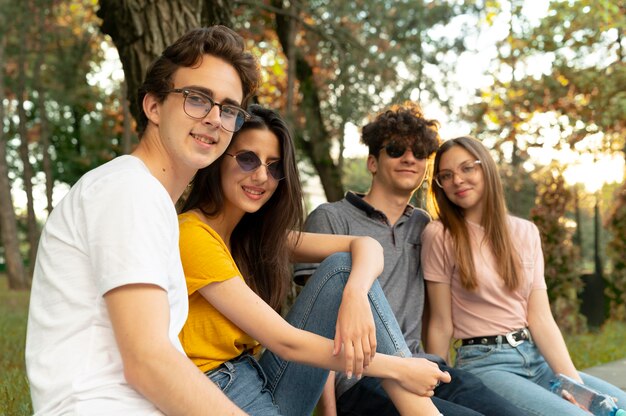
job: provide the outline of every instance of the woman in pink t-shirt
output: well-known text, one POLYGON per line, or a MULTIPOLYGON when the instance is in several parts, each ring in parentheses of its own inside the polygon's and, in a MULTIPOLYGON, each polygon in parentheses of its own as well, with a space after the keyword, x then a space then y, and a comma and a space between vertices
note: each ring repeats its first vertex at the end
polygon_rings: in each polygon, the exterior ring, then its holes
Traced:
POLYGON ((544 276, 544 266, 539 233, 534 223, 508 215, 497 166, 486 148, 473 137, 460 137, 444 142, 437 152, 434 163, 434 177, 431 188, 436 202, 435 212, 440 219, 428 225, 422 236, 422 259, 428 294, 430 313, 426 345, 426 351, 447 358, 452 337, 461 341, 457 351, 456 367, 469 371, 479 376, 486 385, 532 415, 589 415, 584 410, 550 392, 550 382, 559 372, 619 399, 618 404, 626 403, 626 393, 606 382, 576 370, 559 329, 551 313, 544 276))

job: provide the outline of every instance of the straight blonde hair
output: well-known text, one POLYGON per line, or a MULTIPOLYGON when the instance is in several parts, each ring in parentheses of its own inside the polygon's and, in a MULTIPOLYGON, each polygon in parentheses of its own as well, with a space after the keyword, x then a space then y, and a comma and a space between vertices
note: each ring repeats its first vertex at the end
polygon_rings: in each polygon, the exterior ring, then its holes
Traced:
MULTIPOLYGON (((459 146, 463 148, 479 161, 484 176, 483 211, 480 224, 485 230, 484 237, 491 249, 495 258, 499 260, 497 265, 498 271, 508 289, 512 291, 518 288, 521 280, 521 260, 513 245, 507 221, 508 214, 505 201, 501 179, 496 164, 486 147, 478 140, 469 136, 464 136, 444 141, 436 153, 434 163, 434 173, 439 172, 439 167, 442 155, 454 146, 459 146)), ((468 290, 475 290, 478 285, 467 223, 464 217, 463 209, 449 200, 443 189, 438 186, 433 179, 430 188, 433 195, 435 213, 443 225, 444 233, 449 233, 452 239, 456 264, 459 270, 462 286, 468 290)))

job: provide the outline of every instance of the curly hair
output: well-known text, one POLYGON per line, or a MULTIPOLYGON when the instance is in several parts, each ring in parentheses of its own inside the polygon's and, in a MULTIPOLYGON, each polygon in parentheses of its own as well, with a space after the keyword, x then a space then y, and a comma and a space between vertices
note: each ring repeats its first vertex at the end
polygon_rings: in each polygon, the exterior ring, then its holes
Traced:
POLYGON ((193 29, 189 31, 164 50, 160 57, 153 62, 148 69, 142 86, 138 89, 137 102, 140 107, 139 116, 137 122, 137 130, 140 138, 142 136, 148 123, 148 119, 141 107, 145 95, 152 92, 160 102, 164 100, 169 90, 173 87, 172 79, 175 72, 182 67, 193 67, 199 63, 204 55, 211 55, 222 59, 234 67, 241 79, 243 90, 243 100, 241 104, 244 108, 257 89, 260 81, 260 71, 257 59, 249 52, 245 51, 243 39, 237 33, 225 26, 217 25, 213 26, 193 29))
POLYGON ((427 158, 436 151, 441 142, 438 131, 439 121, 424 118, 421 107, 415 102, 406 102, 400 105, 396 105, 377 115, 374 121, 364 126, 362 130, 362 143, 369 147, 369 154, 378 158, 380 151, 384 144, 391 140, 409 145, 419 154, 427 158))

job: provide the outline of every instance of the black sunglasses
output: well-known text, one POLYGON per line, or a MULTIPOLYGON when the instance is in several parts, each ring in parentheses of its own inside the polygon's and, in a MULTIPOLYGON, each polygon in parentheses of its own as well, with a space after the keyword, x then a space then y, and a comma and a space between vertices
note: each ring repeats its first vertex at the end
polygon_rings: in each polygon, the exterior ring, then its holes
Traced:
POLYGON ((241 169, 245 172, 253 172, 261 166, 265 166, 268 172, 274 179, 278 181, 284 178, 283 166, 281 160, 276 160, 265 164, 261 162, 260 158, 252 151, 244 151, 237 154, 224 153, 227 155, 234 158, 241 169))
MULTIPOLYGON (((384 149, 387 154, 390 158, 398 158, 403 156, 409 146, 404 144, 397 143, 393 141, 390 141, 380 149, 384 149)), ((428 155, 422 153, 422 152, 418 147, 416 143, 411 146, 411 150, 415 159, 424 159, 428 158, 428 155)))

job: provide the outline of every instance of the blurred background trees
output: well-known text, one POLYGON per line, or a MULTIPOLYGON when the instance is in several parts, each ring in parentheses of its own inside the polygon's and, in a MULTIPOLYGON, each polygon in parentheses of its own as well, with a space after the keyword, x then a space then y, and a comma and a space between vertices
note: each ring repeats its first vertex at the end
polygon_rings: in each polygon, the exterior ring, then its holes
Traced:
POLYGON ((535 220, 542 232, 552 307, 560 324, 574 332, 586 326, 580 311, 586 273, 605 284, 611 316, 626 319, 626 192, 623 169, 611 177, 606 160, 624 160, 626 100, 626 9, 623 1, 558 0, 536 2, 519 0, 380 1, 280 0, 189 1, 53 0, 0 1, 0 116, 3 125, 0 134, 0 262, 5 268, 12 288, 28 288, 41 224, 60 197, 86 171, 118 155, 131 151, 136 140, 132 116, 137 110, 135 94, 147 66, 163 47, 193 26, 222 23, 240 32, 262 64, 263 84, 254 100, 280 110, 288 119, 297 141, 303 178, 308 184, 310 209, 322 200, 338 200, 348 188, 366 192, 369 181, 363 156, 354 151, 359 127, 386 105, 411 99, 421 103, 429 117, 442 118, 444 139, 453 125, 455 134, 472 134, 486 142, 499 162, 512 213, 535 220), (570 172, 588 159, 599 162, 585 175, 574 177, 570 172), (532 13, 545 6, 544 13, 532 13))

